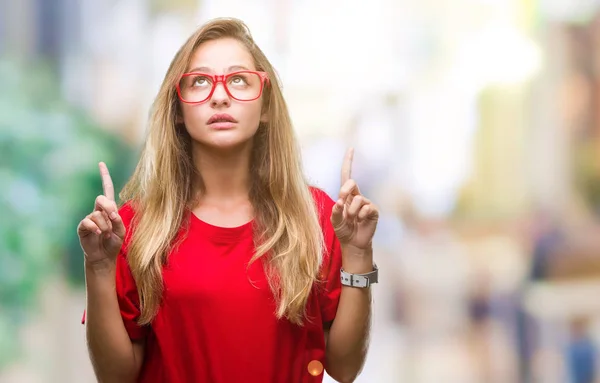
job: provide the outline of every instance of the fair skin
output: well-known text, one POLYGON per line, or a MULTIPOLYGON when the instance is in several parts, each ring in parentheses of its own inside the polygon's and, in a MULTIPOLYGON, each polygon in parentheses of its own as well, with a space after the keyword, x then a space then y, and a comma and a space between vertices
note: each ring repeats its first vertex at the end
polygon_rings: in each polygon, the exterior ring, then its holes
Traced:
MULTIPOLYGON (((252 207, 248 198, 249 192, 249 167, 252 139, 257 130, 260 121, 264 121, 265 117, 262 113, 262 99, 241 102, 231 98, 220 82, 208 101, 198 105, 181 103, 183 118, 186 128, 193 140, 193 157, 196 166, 202 176, 206 188, 193 212, 199 218, 216 226, 231 227, 239 226, 251 220, 253 215, 252 207), (237 121, 231 129, 214 129, 207 122, 214 114, 228 114, 237 121)), ((226 74, 239 70, 256 70, 252 57, 242 44, 234 39, 227 38, 205 42, 194 52, 187 72, 202 72, 212 74, 226 74)))
POLYGON ((116 269, 116 258, 125 234, 125 228, 117 210, 114 195, 114 188, 105 164, 100 162, 100 171, 102 179, 104 194, 97 197, 93 212, 84 218, 78 226, 78 233, 85 258, 85 269, 87 298, 86 319, 86 335, 92 363, 99 382, 130 382, 135 380, 141 368, 144 354, 144 341, 132 342, 123 324, 115 291, 116 269))
MULTIPOLYGON (((193 141, 192 148, 194 162, 206 188, 193 210, 194 214, 204 221, 217 226, 236 227, 250 221, 254 215, 249 199, 249 168, 252 140, 260 121, 264 121, 261 99, 243 102, 232 99, 220 83, 210 99, 201 104, 181 104, 183 122, 193 141), (236 121, 229 129, 215 129, 207 122, 213 114, 229 114, 236 121)), ((125 234, 125 228, 118 214, 113 185, 107 167, 101 162, 100 169, 105 193, 97 198, 94 211, 80 222, 78 231, 84 252, 87 293, 87 337, 95 371, 100 382, 123 382, 134 381, 141 368, 144 355, 144 342, 130 342, 121 318, 115 291, 115 261, 125 234)), ((343 287, 335 322, 326 324, 327 372, 337 380, 344 383, 353 381, 364 364, 368 340, 371 306, 370 289, 343 287)), ((361 194, 359 188, 351 178, 352 150, 346 156, 342 172, 342 186, 338 200, 333 210, 331 220, 342 247, 342 263, 345 270, 351 273, 364 273, 372 271, 373 259, 371 243, 378 219, 378 209, 361 194)), ((224 74, 242 67, 256 71, 251 54, 235 39, 220 39, 203 43, 193 54, 188 70, 224 74)))
MULTIPOLYGON (((346 271, 353 274, 363 274, 373 271, 373 256, 372 241, 377 225, 379 214, 377 207, 361 194, 358 186, 351 176, 353 149, 348 149, 341 172, 341 185, 340 193, 332 212, 331 221, 342 248, 342 268, 346 271)), ((326 333, 326 348, 327 372, 339 382, 352 382, 360 372, 364 364, 367 352, 370 328, 371 304, 371 293, 370 288, 363 289, 343 286, 335 319, 326 333)))

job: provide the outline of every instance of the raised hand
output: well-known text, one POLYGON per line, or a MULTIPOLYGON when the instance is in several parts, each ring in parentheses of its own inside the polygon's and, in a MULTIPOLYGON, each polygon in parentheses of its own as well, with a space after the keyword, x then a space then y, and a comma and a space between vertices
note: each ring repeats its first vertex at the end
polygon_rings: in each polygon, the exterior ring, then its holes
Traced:
POLYGON ((84 218, 79 224, 77 229, 80 242, 82 248, 87 262, 93 263, 108 260, 114 262, 123 243, 125 232, 125 228, 122 220, 119 215, 117 206, 114 195, 114 187, 108 169, 102 161, 99 165, 100 173, 102 180, 104 194, 97 197, 95 201, 95 206, 93 212, 84 218))
POLYGON ((346 154, 342 168, 341 177, 341 187, 339 197, 332 210, 331 221, 337 237, 342 246, 351 246, 359 250, 370 250, 372 247, 372 240, 375 232, 379 217, 379 210, 372 202, 361 194, 358 186, 351 176, 352 164, 354 151, 351 147, 346 154))

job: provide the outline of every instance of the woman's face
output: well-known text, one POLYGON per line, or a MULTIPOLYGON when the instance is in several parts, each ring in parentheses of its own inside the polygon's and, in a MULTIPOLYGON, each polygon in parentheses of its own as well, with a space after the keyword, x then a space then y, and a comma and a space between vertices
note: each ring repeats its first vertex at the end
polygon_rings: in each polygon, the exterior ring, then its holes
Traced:
MULTIPOLYGON (((183 115, 183 121, 189 134, 195 142, 213 149, 224 150, 233 149, 251 141, 258 128, 260 120, 264 121, 264 117, 261 113, 262 107, 262 96, 255 100, 249 101, 240 101, 230 96, 224 87, 223 82, 219 82, 210 97, 205 101, 199 104, 190 104, 180 101, 181 108, 183 115)), ((186 72, 199 72, 215 75, 225 75, 242 70, 256 71, 253 58, 244 46, 238 40, 231 38, 223 38, 202 43, 194 52, 186 72)), ((209 92, 211 88, 211 81, 208 77, 190 76, 184 78, 180 84, 180 88, 185 98, 191 98, 209 92)), ((241 94, 248 88, 247 81, 256 81, 245 77, 229 78, 228 85, 230 92, 239 99, 241 94)))

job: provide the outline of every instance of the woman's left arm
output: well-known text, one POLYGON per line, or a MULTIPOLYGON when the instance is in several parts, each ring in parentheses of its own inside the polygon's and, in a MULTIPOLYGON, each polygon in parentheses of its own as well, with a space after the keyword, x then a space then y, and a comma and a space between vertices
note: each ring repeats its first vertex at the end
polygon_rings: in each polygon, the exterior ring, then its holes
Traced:
MULTIPOLYGON (((345 383, 352 383, 363 368, 368 348, 371 317, 371 293, 370 288, 361 288, 342 286, 340 298, 335 319, 332 323, 326 337, 326 359, 327 373, 338 382, 345 383)), ((342 248, 342 266, 345 271, 354 274, 361 274, 373 271, 372 251, 357 255, 353 250, 342 248)))
MULTIPOLYGON (((326 334, 326 359, 327 373, 333 378, 342 383, 349 383, 353 382, 362 369, 364 364, 368 348, 371 319, 371 294, 370 287, 362 288, 343 285, 335 318, 326 334)), ((352 274, 365 274, 373 271, 374 265, 373 258, 372 241, 376 228, 379 216, 378 208, 361 194, 357 185, 351 178, 351 173, 353 150, 349 149, 342 170, 342 185, 339 197, 332 210, 331 221, 337 237, 340 243, 342 255, 342 267, 345 272, 352 274)))

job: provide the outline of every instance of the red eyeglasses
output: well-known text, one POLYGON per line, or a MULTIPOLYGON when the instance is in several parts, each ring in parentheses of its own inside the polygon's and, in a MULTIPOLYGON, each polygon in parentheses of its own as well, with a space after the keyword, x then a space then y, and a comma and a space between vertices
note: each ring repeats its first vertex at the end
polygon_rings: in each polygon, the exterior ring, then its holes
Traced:
POLYGON ((230 97, 239 101, 252 101, 257 99, 261 96, 265 83, 269 81, 267 73, 255 71, 238 71, 225 75, 215 75, 198 72, 184 73, 176 87, 179 98, 185 103, 194 104, 202 103, 209 99, 213 94, 218 83, 222 82, 225 90, 230 97))

